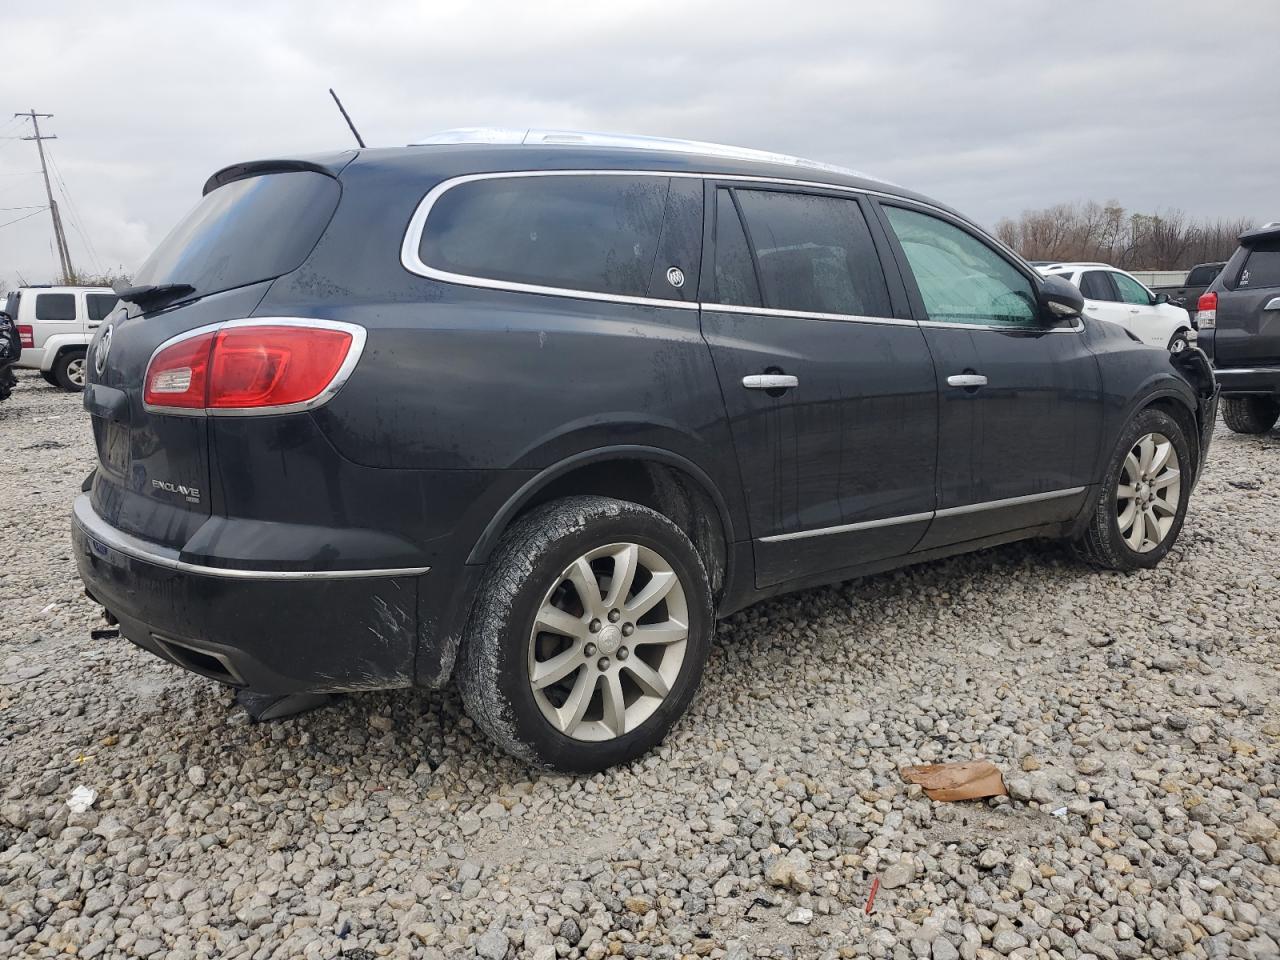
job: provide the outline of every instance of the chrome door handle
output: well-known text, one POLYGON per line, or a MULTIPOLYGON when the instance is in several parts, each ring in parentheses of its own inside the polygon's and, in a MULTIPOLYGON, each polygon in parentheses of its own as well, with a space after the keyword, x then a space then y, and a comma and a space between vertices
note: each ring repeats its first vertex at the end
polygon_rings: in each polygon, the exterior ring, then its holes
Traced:
POLYGON ((954 387, 972 388, 986 386, 988 382, 987 378, 983 375, 975 374, 950 375, 947 379, 948 385, 954 387))
POLYGON ((1265 311, 1280 310, 1280 297, 1275 297, 1266 303, 1263 309, 1265 311))
POLYGON ((774 374, 745 375, 742 379, 742 384, 746 389, 763 390, 783 390, 798 387, 798 378, 792 375, 774 374))

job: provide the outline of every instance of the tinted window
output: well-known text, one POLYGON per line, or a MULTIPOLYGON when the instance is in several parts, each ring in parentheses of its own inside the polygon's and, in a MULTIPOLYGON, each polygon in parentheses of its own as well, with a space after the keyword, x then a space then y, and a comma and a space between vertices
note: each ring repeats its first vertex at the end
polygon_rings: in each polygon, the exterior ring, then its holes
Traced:
POLYGON ((1273 241, 1266 244, 1260 244, 1251 249, 1245 262, 1237 286, 1243 288, 1280 287, 1280 243, 1273 241))
POLYGON ((118 298, 114 295, 106 294, 86 294, 88 316, 91 321, 101 321, 109 314, 118 302, 118 298))
POLYGON ((36 320, 41 321, 75 321, 76 315, 75 294, 63 293, 43 293, 36 296, 35 307, 36 320))
POLYGON ((937 217, 887 205, 885 211, 906 255, 930 320, 971 324, 1035 324, 1038 313, 1035 291, 1030 281, 1008 261, 971 234, 937 217))
POLYGON ((738 214, 729 191, 722 189, 717 191, 717 217, 715 239, 715 298, 718 303, 749 306, 761 306, 760 294, 749 248, 738 214))
POLYGON ((1122 302, 1137 305, 1152 305, 1152 298, 1148 291, 1139 282, 1124 274, 1112 273, 1111 277, 1117 288, 1122 302))
POLYGON ((135 285, 179 283, 192 285, 199 296, 281 276, 297 268, 314 247, 337 206, 341 190, 336 180, 322 174, 302 171, 270 174, 236 181, 209 192, 160 244, 132 280, 135 285))
POLYGON ((422 261, 433 268, 468 276, 537 285, 630 296, 647 296, 666 204, 669 180, 659 177, 599 175, 498 178, 464 183, 445 192, 432 206, 419 248, 422 261))
POLYGON ((856 201, 822 196, 748 190, 736 190, 757 262, 766 307, 806 312, 887 317, 892 315, 885 280, 864 218, 856 201))
POLYGON ((1086 271, 1082 276, 1080 286, 1081 292, 1085 298, 1097 301, 1117 302, 1119 298, 1113 286, 1108 271, 1086 271))
POLYGON ((1191 286, 1208 286, 1223 268, 1221 264, 1195 266, 1189 273, 1184 285, 1191 286))

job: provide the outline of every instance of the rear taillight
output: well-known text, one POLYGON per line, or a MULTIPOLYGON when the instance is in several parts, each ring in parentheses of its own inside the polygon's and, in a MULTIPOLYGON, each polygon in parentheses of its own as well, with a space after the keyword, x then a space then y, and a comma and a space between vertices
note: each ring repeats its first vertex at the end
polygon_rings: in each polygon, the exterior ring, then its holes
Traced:
POLYGON ((275 319, 234 321, 188 333, 161 346, 150 360, 144 379, 144 404, 151 410, 179 413, 197 412, 213 414, 231 412, 280 413, 317 406, 338 390, 360 356, 366 334, 362 327, 331 321, 275 319))
POLYGON ((17 329, 19 334, 20 343, 23 348, 34 348, 34 334, 32 325, 18 325, 17 329))
POLYGON ((1216 311, 1218 300, 1217 292, 1210 291, 1202 294, 1198 300, 1196 318, 1198 326, 1202 329, 1216 326, 1216 311))

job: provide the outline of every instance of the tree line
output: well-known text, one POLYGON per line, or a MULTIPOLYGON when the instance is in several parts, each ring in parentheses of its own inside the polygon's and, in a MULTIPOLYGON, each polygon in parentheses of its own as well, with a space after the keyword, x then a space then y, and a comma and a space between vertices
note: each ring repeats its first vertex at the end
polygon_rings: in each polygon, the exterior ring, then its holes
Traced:
POLYGON ((1112 201, 1104 205, 1093 201, 1060 204, 1043 209, 1024 211, 1018 219, 1004 218, 996 226, 996 236, 1027 259, 1100 262, 1131 270, 1160 270, 1187 269, 1199 263, 1225 260, 1236 250, 1238 234, 1255 226, 1249 219, 1192 219, 1180 210, 1149 214, 1128 211, 1112 201))

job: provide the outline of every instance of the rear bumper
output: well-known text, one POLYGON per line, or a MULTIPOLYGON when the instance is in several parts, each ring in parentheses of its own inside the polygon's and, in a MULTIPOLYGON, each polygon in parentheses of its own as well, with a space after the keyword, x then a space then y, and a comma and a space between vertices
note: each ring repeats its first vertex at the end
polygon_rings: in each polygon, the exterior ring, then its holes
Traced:
POLYGON ((413 685, 418 639, 418 595, 426 567, 324 571, 288 571, 206 566, 184 560, 181 552, 136 538, 111 526, 94 511, 87 494, 74 502, 72 536, 78 571, 90 595, 120 621, 122 633, 135 644, 182 667, 229 684, 272 694, 380 689, 413 685))
POLYGON ((1257 368, 1225 368, 1214 370, 1224 396, 1247 395, 1273 395, 1280 394, 1280 367, 1259 367, 1257 368))

